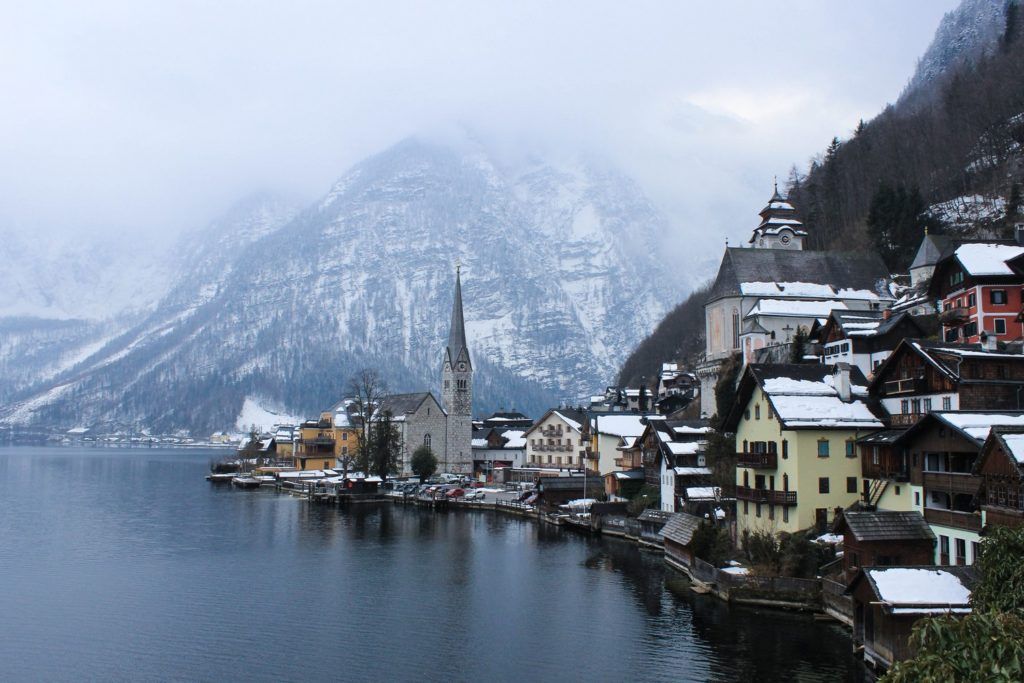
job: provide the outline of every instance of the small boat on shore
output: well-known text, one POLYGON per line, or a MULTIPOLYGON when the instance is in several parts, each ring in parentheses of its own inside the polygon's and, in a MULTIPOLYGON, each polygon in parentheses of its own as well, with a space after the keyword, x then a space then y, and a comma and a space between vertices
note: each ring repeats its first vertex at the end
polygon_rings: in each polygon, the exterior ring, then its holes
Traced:
POLYGON ((212 483, 219 484, 230 483, 237 475, 234 473, 216 473, 212 472, 206 476, 206 479, 212 483))
POLYGON ((238 475, 232 477, 231 481, 232 485, 245 489, 259 487, 261 483, 259 479, 248 475, 238 475))

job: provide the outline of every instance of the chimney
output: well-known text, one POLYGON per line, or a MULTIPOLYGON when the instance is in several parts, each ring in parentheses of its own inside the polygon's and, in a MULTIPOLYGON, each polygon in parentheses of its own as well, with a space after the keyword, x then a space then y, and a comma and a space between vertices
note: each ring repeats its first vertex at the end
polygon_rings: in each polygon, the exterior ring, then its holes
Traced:
POLYGON ((987 332, 983 331, 980 337, 982 348, 987 351, 996 351, 998 348, 998 340, 995 334, 991 334, 987 332))
POLYGON ((1014 225, 1014 237, 1018 245, 1024 245, 1024 222, 1019 222, 1014 225))
POLYGON ((839 397, 844 402, 849 402, 851 399, 850 364, 845 362, 839 362, 835 364, 833 378, 834 376, 834 386, 839 397))

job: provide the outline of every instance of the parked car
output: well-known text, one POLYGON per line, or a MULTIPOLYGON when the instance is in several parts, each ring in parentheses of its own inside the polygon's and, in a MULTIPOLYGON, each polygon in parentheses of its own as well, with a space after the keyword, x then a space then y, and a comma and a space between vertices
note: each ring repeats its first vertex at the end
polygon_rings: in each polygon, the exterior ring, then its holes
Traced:
POLYGON ((451 498, 458 498, 464 496, 467 492, 462 488, 455 488, 448 490, 445 494, 445 496, 451 498))
POLYGON ((482 491, 474 489, 469 491, 465 493, 464 499, 468 501, 476 501, 483 500, 486 494, 482 491))

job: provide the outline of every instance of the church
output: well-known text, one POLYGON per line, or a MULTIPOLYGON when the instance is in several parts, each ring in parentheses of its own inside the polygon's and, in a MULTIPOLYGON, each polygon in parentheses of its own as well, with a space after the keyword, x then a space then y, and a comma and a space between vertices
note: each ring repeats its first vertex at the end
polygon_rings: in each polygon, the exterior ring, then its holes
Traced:
POLYGON ((705 304, 706 346, 704 357, 696 368, 701 384, 701 414, 709 417, 716 412, 715 388, 723 362, 735 353, 741 353, 743 365, 752 362, 758 350, 791 342, 799 328, 811 329, 815 321, 827 319, 832 310, 884 310, 890 308, 894 299, 889 289, 890 275, 881 258, 874 252, 815 251, 808 248, 808 234, 789 200, 780 194, 776 186, 769 201, 759 214, 761 220, 754 229, 746 247, 727 247, 716 278, 705 304))
POLYGON ((454 299, 448 341, 443 353, 441 402, 437 400, 432 392, 420 392, 388 395, 383 401, 377 417, 389 411, 400 436, 399 476, 411 476, 411 454, 422 445, 430 447, 438 462, 438 472, 471 475, 473 470, 472 439, 472 399, 473 369, 466 339, 461 286, 461 268, 457 267, 454 299))

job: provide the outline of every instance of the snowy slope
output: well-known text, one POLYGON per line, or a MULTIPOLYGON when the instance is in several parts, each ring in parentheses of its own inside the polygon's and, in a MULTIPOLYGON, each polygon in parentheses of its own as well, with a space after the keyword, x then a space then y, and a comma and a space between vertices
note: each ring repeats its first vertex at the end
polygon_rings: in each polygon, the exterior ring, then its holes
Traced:
POLYGON ((353 168, 320 200, 281 227, 261 228, 261 211, 271 214, 273 226, 290 214, 265 208, 242 210, 221 238, 203 241, 187 256, 188 269, 147 319, 74 372, 73 384, 51 400, 38 398, 69 377, 59 377, 22 396, 32 409, 0 408, 0 416, 54 424, 97 424, 131 421, 162 430, 184 427, 202 431, 233 427, 247 397, 258 396, 292 414, 311 415, 343 394, 347 378, 362 367, 378 367, 396 391, 437 387, 442 343, 447 334, 456 259, 462 262, 468 336, 476 370, 476 410, 514 407, 535 412, 558 400, 576 397, 611 379, 626 353, 684 293, 656 247, 666 223, 631 181, 596 164, 579 161, 556 166, 539 162, 504 169, 480 147, 454 148, 409 139, 353 168))

